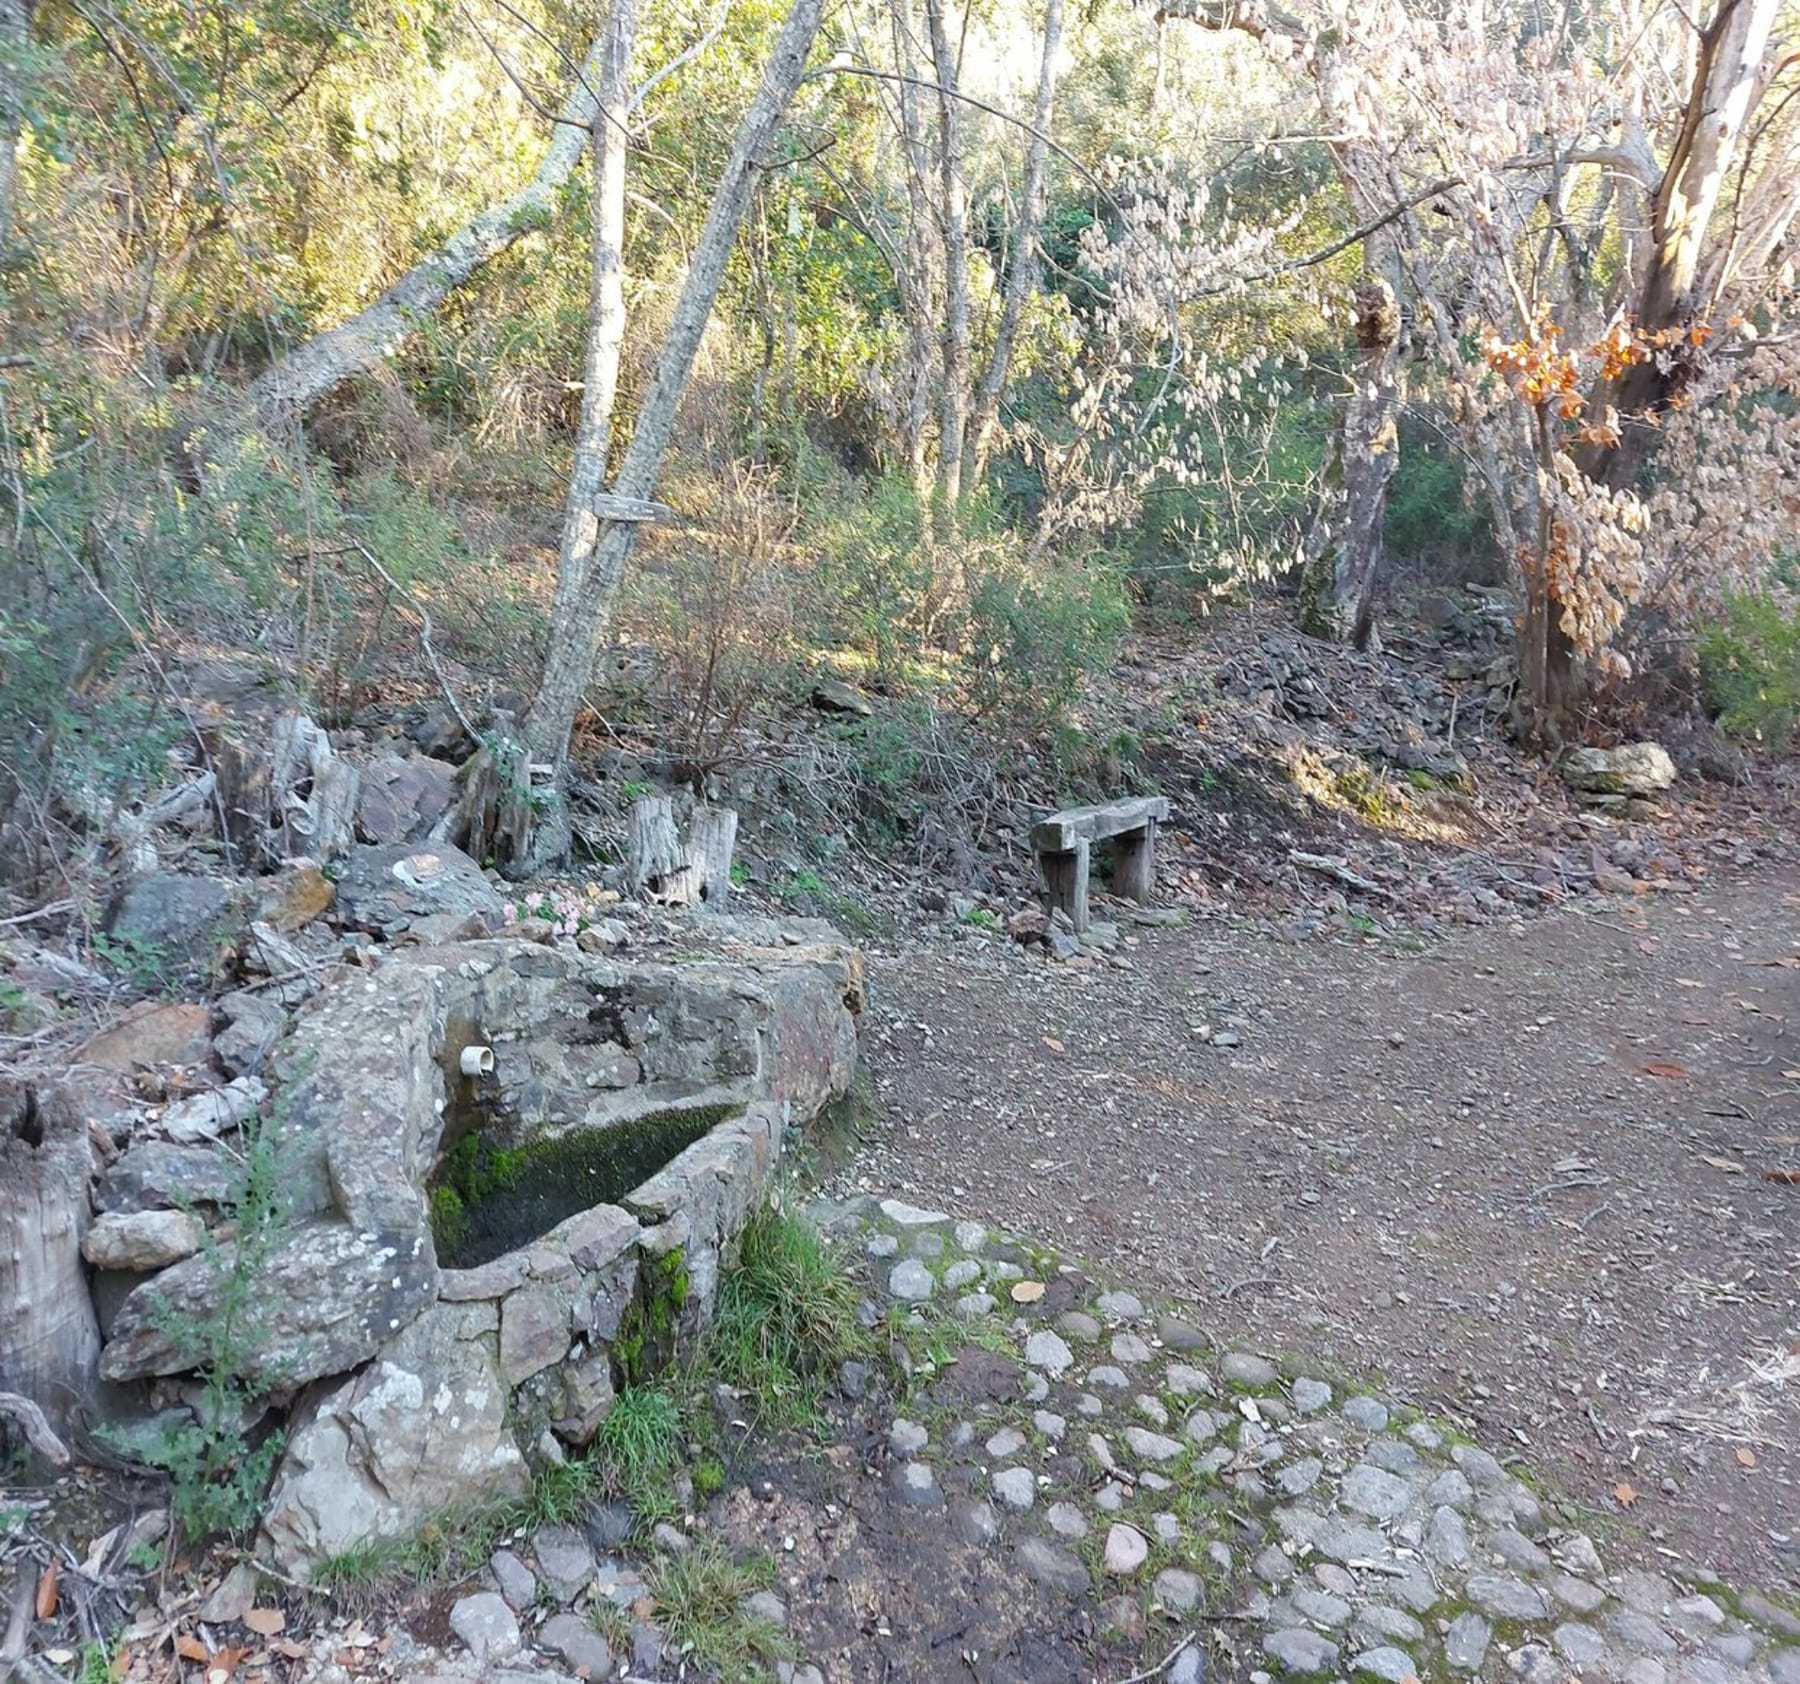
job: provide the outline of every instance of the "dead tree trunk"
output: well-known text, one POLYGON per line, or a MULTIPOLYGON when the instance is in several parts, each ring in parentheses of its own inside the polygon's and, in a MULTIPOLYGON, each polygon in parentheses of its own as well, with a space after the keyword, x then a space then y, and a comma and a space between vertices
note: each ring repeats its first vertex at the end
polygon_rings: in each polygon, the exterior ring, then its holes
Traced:
POLYGON ((1362 352, 1336 448, 1337 485, 1315 523, 1302 590, 1302 625, 1311 635, 1367 648, 1373 632, 1373 599, 1384 556, 1384 526, 1388 496, 1398 459, 1397 420, 1401 394, 1400 319, 1393 291, 1386 279, 1370 278, 1357 285, 1353 300, 1355 333, 1362 352))
POLYGON ((17 1393, 37 1404, 56 1427, 66 1431, 79 1406, 91 1399, 97 1389, 100 1341, 80 1249, 88 1223, 92 1154, 85 1117, 63 1092, 52 1089, 41 1093, 18 1087, 0 1090, 0 1390, 17 1393))
POLYGON ((964 477, 973 485, 984 476, 993 441, 1000 405, 1026 304, 1038 289, 1042 265, 1040 238, 1046 207, 1046 183, 1050 128, 1054 107, 1057 65, 1063 26, 1063 0, 1046 0, 1042 56, 1030 135, 1027 144, 1018 213, 1012 229, 1001 311, 991 352, 974 400, 969 429, 969 457, 964 477))
POLYGON ((685 869, 687 861, 680 845, 669 796, 664 795, 644 795, 633 801, 628 818, 628 878, 634 891, 642 898, 661 901, 666 898, 666 889, 670 880, 685 869))
POLYGON ((332 390, 391 354, 456 289, 526 233, 543 226, 554 210, 558 194, 580 158, 596 108, 594 90, 600 82, 607 39, 595 41, 552 130, 547 149, 532 179, 518 193, 480 213, 432 254, 415 264, 359 314, 289 352, 251 383, 247 393, 256 423, 267 432, 283 431, 332 390))
MULTIPOLYGON (((794 0, 748 111, 741 122, 690 263, 657 364, 614 485, 615 499, 651 499, 695 359, 747 207, 754 178, 801 78, 822 14, 823 0, 794 0)), ((592 669, 599 637, 609 622, 616 594, 635 544, 637 523, 603 517, 584 592, 552 620, 544 671, 524 730, 533 754, 561 770, 566 763, 570 736, 592 669)))
POLYGON ((34 0, 0 0, 0 252, 10 244, 16 207, 17 157, 25 105, 25 77, 34 0))
POLYGON ((940 400, 940 432, 936 490, 940 516, 953 522, 962 496, 962 468, 970 393, 970 310, 968 268, 967 191, 963 176, 963 150, 958 55, 949 38, 942 0, 925 0, 931 50, 938 93, 940 199, 939 214, 944 251, 945 303, 940 400))
POLYGON ((729 900, 732 886, 731 869, 739 816, 734 809, 702 806, 696 809, 691 823, 686 853, 687 869, 691 880, 690 903, 703 903, 716 912, 723 910, 729 900))

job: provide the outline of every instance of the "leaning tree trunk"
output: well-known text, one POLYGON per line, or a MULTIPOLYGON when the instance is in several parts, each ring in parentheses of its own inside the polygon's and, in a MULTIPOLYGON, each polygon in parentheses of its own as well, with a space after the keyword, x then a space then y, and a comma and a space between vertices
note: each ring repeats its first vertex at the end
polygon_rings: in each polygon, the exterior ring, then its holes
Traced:
MULTIPOLYGON (((963 151, 958 59, 947 32, 942 0, 925 0, 930 43, 938 95, 940 199, 939 212, 944 248, 945 292, 937 497, 941 517, 954 522, 961 501, 963 457, 970 396, 970 311, 968 265, 967 191, 963 176, 963 151)), ((963 580, 952 581, 958 595, 963 594, 963 580)))
POLYGON ((594 172, 591 200, 592 242, 589 328, 581 409, 556 572, 552 621, 574 614, 587 591, 589 574, 602 529, 598 506, 604 488, 626 316, 622 252, 624 235, 630 89, 629 70, 637 23, 637 0, 614 0, 601 34, 602 62, 592 129, 594 172))
POLYGON ((997 417, 1025 307, 1038 288, 1042 269, 1041 232, 1046 209, 1047 163, 1063 22, 1063 0, 1046 0, 1042 56, 1031 130, 1026 151, 1019 210, 1012 232, 1002 306, 993 345, 972 409, 969 430, 969 460, 965 467, 966 480, 975 485, 984 476, 996 428, 997 417))
MULTIPOLYGON (((696 355, 747 208, 754 177, 801 78, 822 15, 823 0, 794 0, 749 108, 741 122, 709 210, 609 502, 651 499, 696 355)), ((583 594, 552 620, 543 675, 524 730, 532 751, 561 771, 566 762, 573 725, 591 674, 599 637, 608 624, 616 595, 636 541, 637 522, 604 518, 583 594)))
POLYGON ((37 1404, 53 1424, 65 1429, 97 1390, 100 1340, 80 1251, 89 1218, 89 1179, 94 1166, 86 1119, 65 1093, 13 1087, 0 1091, 0 1391, 17 1393, 37 1404))
POLYGON ((1336 473, 1340 484, 1316 523, 1302 586, 1302 625, 1310 634, 1367 648, 1373 632, 1373 603, 1384 555, 1384 526, 1388 496, 1398 459, 1397 417, 1401 394, 1400 320, 1393 291, 1385 279, 1371 278, 1360 283, 1354 292, 1354 326, 1362 356, 1346 409, 1337 450, 1336 473))
MULTIPOLYGON (((1683 120, 1653 200, 1647 269, 1636 288, 1634 322, 1641 334, 1663 332, 1703 320, 1718 301, 1695 296, 1712 220, 1751 129, 1754 112, 1771 84, 1764 65, 1781 0, 1721 0, 1699 36, 1683 120)), ((1621 434, 1617 446, 1584 445, 1575 452, 1575 463, 1590 480, 1616 491, 1638 485, 1662 415, 1679 396, 1691 372, 1679 345, 1672 353, 1650 357, 1624 368, 1595 391, 1588 406, 1592 414, 1618 413, 1621 434)), ((1539 733, 1554 739, 1587 702, 1588 677, 1581 653, 1563 627, 1560 600, 1548 593, 1544 608, 1542 671, 1530 703, 1539 733)))
MULTIPOLYGON (((293 424, 324 396, 389 355, 454 291, 528 232, 543 226, 553 213, 560 190, 571 175, 585 145, 596 107, 594 90, 601 79, 608 36, 595 41, 552 130, 547 149, 531 181, 509 198, 481 212, 434 252, 414 265, 359 314, 295 348, 254 380, 247 390, 255 422, 272 433, 293 424)), ((18 2, 0 0, 0 7, 18 2)))
POLYGON ((21 136, 25 99, 24 83, 34 0, 0 0, 0 253, 10 244, 16 208, 17 154, 21 136))

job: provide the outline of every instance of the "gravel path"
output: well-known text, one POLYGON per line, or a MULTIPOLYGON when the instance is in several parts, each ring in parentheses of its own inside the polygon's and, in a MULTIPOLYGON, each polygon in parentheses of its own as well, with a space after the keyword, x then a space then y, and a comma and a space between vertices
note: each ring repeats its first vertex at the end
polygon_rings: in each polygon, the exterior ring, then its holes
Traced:
POLYGON ((1800 1165, 1800 1054, 1789 1028, 1800 1003, 1800 879, 1790 869, 1641 901, 1590 899, 1552 917, 1484 927, 1411 952, 1387 942, 1286 944, 1222 926, 1122 930, 1116 959, 1086 971, 1051 964, 974 930, 872 964, 869 1052, 882 1118, 840 1185, 892 1191, 1044 1239, 1197 1304, 1215 1336, 1381 1385, 1522 1454, 1640 1564, 1672 1551, 1739 1581, 1793 1591, 1800 1574, 1800 1187, 1765 1177, 1800 1165))

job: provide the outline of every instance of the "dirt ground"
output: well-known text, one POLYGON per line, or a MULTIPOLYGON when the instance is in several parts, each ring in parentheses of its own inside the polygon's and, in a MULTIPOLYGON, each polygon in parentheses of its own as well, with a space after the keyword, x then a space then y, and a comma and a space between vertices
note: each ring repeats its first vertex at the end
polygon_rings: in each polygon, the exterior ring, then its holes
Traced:
POLYGON ((1324 1370, 1376 1376, 1404 1398, 1467 1423, 1580 1508, 1620 1556, 1685 1561, 1767 1589, 1800 1586, 1800 1185, 1769 1177, 1800 1169, 1800 872, 1788 865, 1634 903, 1588 897, 1553 915, 1478 928, 1421 946, 1378 939, 1290 944, 1228 925, 1142 930, 1128 945, 1129 969, 1075 972, 1016 951, 1000 936, 918 947, 872 963, 868 1054, 882 1119, 843 1179, 1039 1236, 1128 1280, 1181 1293, 1206 1311, 1214 1335, 1324 1370))

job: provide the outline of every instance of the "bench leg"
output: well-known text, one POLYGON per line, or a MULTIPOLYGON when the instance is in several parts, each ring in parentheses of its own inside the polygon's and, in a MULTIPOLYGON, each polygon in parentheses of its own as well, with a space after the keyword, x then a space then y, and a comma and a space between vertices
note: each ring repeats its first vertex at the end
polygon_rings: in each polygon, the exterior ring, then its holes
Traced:
POLYGON ((1120 896, 1140 903, 1149 902, 1154 892, 1154 852, 1157 822, 1150 818, 1141 829, 1120 835, 1114 844, 1112 882, 1113 891, 1120 896))
POLYGON ((1090 867, 1090 848, 1086 839, 1080 839, 1073 850, 1065 852, 1041 852, 1037 858, 1051 908, 1063 910, 1069 917, 1077 934, 1085 931, 1089 926, 1088 887, 1090 867))

